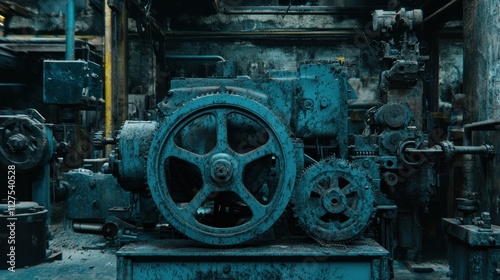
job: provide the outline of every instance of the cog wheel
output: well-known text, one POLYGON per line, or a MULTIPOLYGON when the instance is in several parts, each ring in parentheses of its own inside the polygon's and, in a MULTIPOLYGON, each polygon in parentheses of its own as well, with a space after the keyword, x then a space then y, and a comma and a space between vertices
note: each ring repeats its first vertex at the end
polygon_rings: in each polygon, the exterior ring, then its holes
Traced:
POLYGON ((345 243, 358 237, 367 226, 374 210, 374 196, 371 184, 366 176, 359 169, 345 161, 341 160, 328 159, 319 162, 308 168, 299 179, 294 194, 294 214, 298 219, 299 223, 306 233, 323 245, 345 243))
POLYGON ((296 168, 293 143, 286 128, 273 113, 260 103, 241 96, 229 94, 211 94, 194 99, 172 113, 170 117, 165 119, 154 138, 148 156, 148 183, 154 200, 161 214, 181 233, 197 241, 214 246, 230 246, 239 244, 254 238, 271 227, 284 211, 291 197, 295 181, 296 168))

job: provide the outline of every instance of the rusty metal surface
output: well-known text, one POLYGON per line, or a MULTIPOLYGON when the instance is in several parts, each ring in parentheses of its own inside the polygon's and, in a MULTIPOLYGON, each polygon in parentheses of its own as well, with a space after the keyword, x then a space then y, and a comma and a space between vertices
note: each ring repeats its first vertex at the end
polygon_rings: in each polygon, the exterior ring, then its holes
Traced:
POLYGON ((500 266, 498 262, 500 258, 500 226, 493 225, 489 228, 478 222, 478 219, 474 222, 478 225, 465 225, 461 223, 459 219, 443 219, 443 227, 448 237, 448 260, 450 267, 451 279, 491 280, 500 278, 500 266))
POLYGON ((89 170, 83 169, 76 169, 64 174, 61 184, 68 190, 68 194, 66 202, 66 218, 74 220, 105 220, 110 214, 109 209, 116 207, 120 207, 126 209, 130 207, 131 203, 130 194, 121 188, 118 184, 116 178, 111 175, 99 173, 94 173, 89 170))
POLYGON ((500 226, 495 225, 491 225, 491 229, 486 229, 479 227, 475 225, 465 225, 461 223, 458 219, 452 218, 444 218, 443 221, 443 228, 445 232, 449 235, 454 237, 464 242, 469 246, 477 246, 496 247, 500 247, 500 226))

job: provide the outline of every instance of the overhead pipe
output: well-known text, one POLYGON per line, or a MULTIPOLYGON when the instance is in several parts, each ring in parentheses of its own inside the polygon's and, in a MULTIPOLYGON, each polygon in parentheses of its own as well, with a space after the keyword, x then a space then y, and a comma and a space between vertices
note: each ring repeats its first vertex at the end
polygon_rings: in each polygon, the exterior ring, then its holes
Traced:
POLYGON ((352 37, 358 35, 356 28, 340 28, 336 29, 329 29, 319 30, 313 29, 305 31, 295 30, 256 30, 251 32, 245 31, 166 31, 165 36, 172 38, 179 37, 185 39, 207 39, 216 38, 220 39, 231 38, 238 38, 242 37, 254 39, 280 39, 287 38, 291 36, 310 38, 319 37, 317 38, 331 37, 335 38, 352 37))
POLYGON ((74 60, 75 58, 75 23, 75 0, 68 0, 67 4, 66 21, 66 47, 65 60, 74 60))
POLYGON ((176 60, 195 60, 199 61, 200 60, 204 61, 211 60, 221 61, 224 62, 225 60, 222 56, 216 55, 167 55, 165 56, 167 60, 175 61, 176 60))
POLYGON ((342 7, 329 5, 319 6, 307 6, 303 5, 291 6, 237 6, 217 5, 216 8, 220 11, 227 14, 282 14, 280 15, 289 14, 340 14, 353 13, 362 14, 368 11, 372 10, 379 6, 350 6, 342 7))
POLYGON ((424 22, 426 22, 436 16, 443 12, 445 10, 452 5, 458 1, 456 0, 452 0, 437 10, 432 14, 424 19, 424 22))

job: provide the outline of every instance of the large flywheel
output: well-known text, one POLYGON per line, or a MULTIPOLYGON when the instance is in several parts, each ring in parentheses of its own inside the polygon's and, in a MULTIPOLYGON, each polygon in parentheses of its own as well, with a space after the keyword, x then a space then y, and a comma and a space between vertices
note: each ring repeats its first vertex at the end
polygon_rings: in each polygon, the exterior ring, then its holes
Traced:
POLYGON ((148 183, 153 197, 160 211, 171 225, 182 233, 191 238, 210 245, 232 245, 239 244, 254 238, 271 227, 284 211, 291 196, 295 180, 296 166, 292 141, 286 128, 272 112, 256 101, 240 96, 228 94, 215 94, 199 97, 185 104, 164 120, 152 143, 148 158, 148 183))
POLYGON ((359 169, 343 160, 328 159, 317 163, 306 170, 299 180, 294 195, 294 213, 305 232, 322 244, 332 244, 346 242, 359 236, 369 223, 372 214, 374 210, 374 194, 369 180, 359 169))

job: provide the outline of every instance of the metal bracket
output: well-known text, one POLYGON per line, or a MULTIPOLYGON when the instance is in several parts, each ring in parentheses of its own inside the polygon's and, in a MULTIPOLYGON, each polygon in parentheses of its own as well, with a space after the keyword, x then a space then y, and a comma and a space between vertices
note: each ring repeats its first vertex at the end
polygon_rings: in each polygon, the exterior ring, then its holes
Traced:
POLYGON ((108 240, 115 239, 137 239, 137 228, 134 226, 116 217, 111 216, 106 219, 104 226, 103 224, 102 233, 106 239, 110 239, 108 240))

